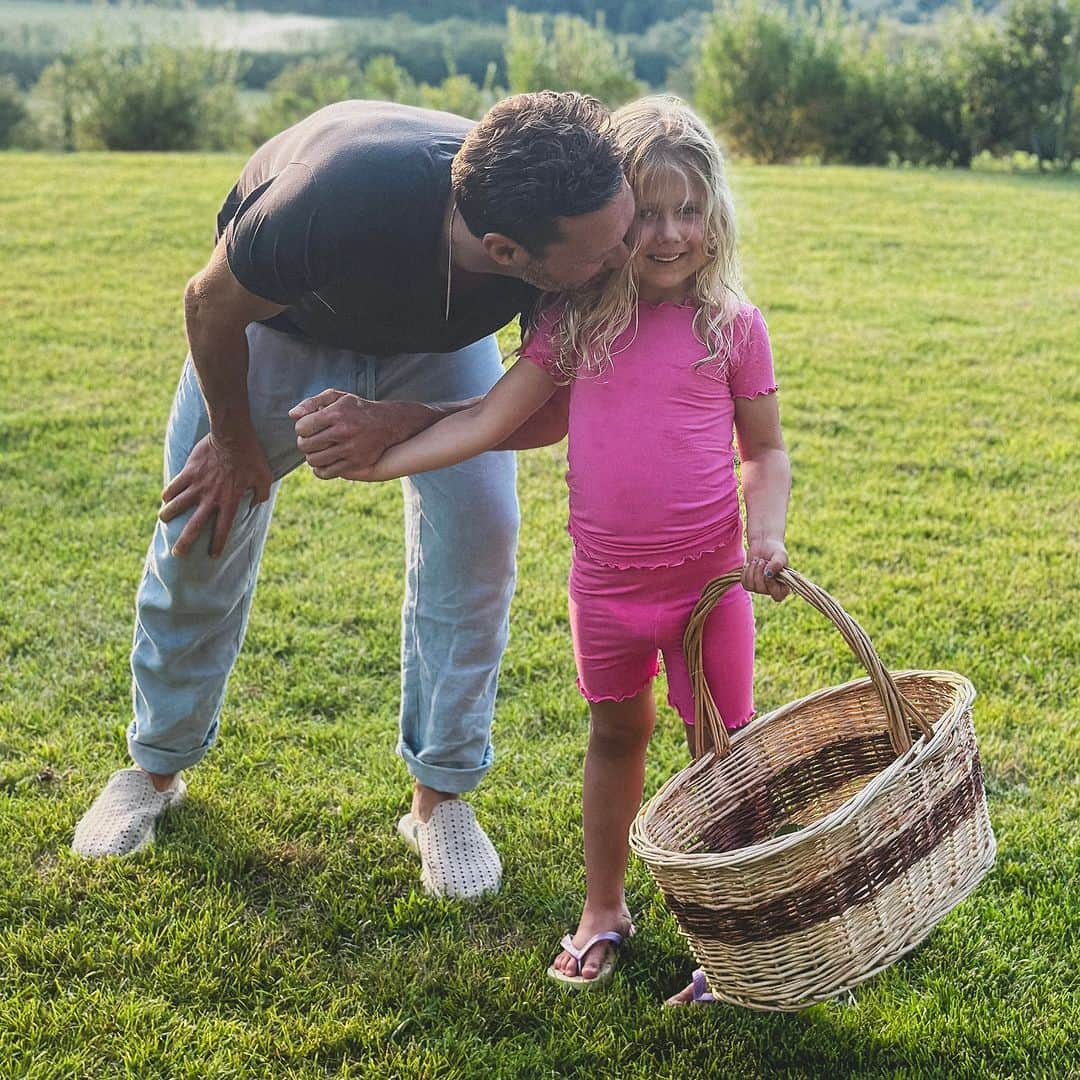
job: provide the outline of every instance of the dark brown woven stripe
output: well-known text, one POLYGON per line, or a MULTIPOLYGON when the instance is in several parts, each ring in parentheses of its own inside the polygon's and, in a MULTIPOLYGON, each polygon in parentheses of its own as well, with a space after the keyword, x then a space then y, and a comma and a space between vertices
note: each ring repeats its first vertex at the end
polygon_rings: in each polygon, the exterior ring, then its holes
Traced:
POLYGON ((972 761, 972 772, 951 789, 919 818, 893 838, 805 889, 767 901, 752 908, 713 908, 683 901, 665 892, 665 898, 683 928, 694 934, 722 939, 729 944, 768 941, 809 927, 840 914, 849 908, 869 902, 885 887, 926 856, 962 821, 971 815, 982 797, 983 780, 978 757, 972 761))
POLYGON ((828 743, 813 754, 803 758, 767 778, 727 813, 707 823, 700 831, 703 851, 723 852, 754 844, 770 837, 781 823, 791 820, 812 800, 840 787, 854 776, 876 774, 896 758, 887 731, 876 734, 853 736, 828 743))

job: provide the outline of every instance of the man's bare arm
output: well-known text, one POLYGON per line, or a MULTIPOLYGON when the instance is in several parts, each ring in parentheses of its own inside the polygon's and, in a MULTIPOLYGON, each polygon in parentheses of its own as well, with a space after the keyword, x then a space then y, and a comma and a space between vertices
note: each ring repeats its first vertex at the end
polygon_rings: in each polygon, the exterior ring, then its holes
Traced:
POLYGON ((181 472, 169 482, 162 494, 163 506, 158 515, 164 522, 195 508, 173 548, 176 555, 186 555, 203 529, 213 522, 210 555, 220 555, 242 497, 251 489, 254 503, 267 499, 273 476, 252 424, 247 389, 248 355, 246 328, 252 322, 267 319, 285 308, 248 292, 231 273, 222 242, 217 245, 206 267, 191 279, 184 294, 185 322, 191 355, 207 407, 211 433, 196 444, 181 472))
POLYGON ((192 357, 207 405, 212 433, 223 440, 236 440, 254 436, 249 409, 247 383, 248 355, 246 328, 250 323, 267 319, 283 311, 284 307, 249 292, 234 276, 229 266, 223 239, 215 248, 206 267, 189 281, 184 296, 185 322, 192 357))

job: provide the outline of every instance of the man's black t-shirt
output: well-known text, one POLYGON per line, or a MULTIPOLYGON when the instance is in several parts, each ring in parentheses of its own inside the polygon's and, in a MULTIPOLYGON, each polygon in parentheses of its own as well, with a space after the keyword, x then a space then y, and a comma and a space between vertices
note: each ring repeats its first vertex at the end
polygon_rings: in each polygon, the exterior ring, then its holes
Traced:
POLYGON ((250 292, 289 308, 266 323, 276 329, 322 343, 376 355, 453 351, 490 334, 533 305, 537 292, 515 278, 484 274, 480 285, 451 297, 450 319, 445 320, 445 265, 440 267, 439 240, 449 200, 451 162, 473 122, 450 114, 383 102, 348 101, 325 107, 267 142, 252 156, 217 216, 217 237, 224 236, 228 261, 235 278, 250 292))

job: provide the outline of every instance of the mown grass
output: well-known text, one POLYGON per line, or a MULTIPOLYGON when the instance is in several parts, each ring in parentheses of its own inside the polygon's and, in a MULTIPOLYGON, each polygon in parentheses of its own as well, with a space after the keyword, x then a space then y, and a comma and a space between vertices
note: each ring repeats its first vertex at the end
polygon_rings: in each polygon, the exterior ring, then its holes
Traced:
MULTIPOLYGON (((628 884, 640 931, 609 993, 569 997, 545 980, 543 969, 581 902, 579 771, 587 724, 574 684, 563 596, 568 557, 559 448, 523 455, 520 579, 496 722, 497 766, 472 799, 507 864, 504 892, 474 907, 427 899, 392 825, 407 803, 407 773, 394 755, 401 550, 398 489, 321 483, 297 473, 280 498, 246 649, 231 682, 220 745, 191 776, 191 805, 167 821, 157 848, 130 861, 82 862, 66 851, 74 823, 124 754, 132 601, 160 485, 159 442, 183 351, 179 294, 208 251, 214 211, 241 163, 225 156, 0 156, 0 570, 0 1074, 25 1077, 1068 1076, 1080 1073, 1078 689, 1077 491, 1080 187, 1050 179, 891 171, 739 169, 750 291, 771 322, 795 480, 789 535, 793 564, 834 593, 869 630, 891 666, 955 668, 970 677, 1000 855, 991 877, 915 953, 840 1003, 789 1016, 659 1007, 690 970, 688 953, 643 867, 634 864, 628 884)), ((759 708, 769 708, 855 674, 841 641, 797 601, 760 607, 759 708)), ((649 791, 685 762, 680 726, 666 712, 650 751, 649 791)))

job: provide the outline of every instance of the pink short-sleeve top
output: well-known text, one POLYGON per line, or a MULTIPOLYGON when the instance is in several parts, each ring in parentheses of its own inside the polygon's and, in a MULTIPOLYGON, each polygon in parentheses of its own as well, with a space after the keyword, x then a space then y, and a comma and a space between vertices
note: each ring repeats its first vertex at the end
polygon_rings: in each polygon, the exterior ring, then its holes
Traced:
MULTIPOLYGON (((733 438, 735 398, 753 398, 777 390, 767 327, 758 308, 744 304, 734 322, 730 354, 699 365, 709 352, 693 334, 694 308, 686 304, 639 304, 637 321, 614 342, 611 362, 600 375, 579 377, 571 383, 568 443, 569 530, 577 550, 590 559, 617 567, 673 566, 729 542, 740 526, 733 438)), ((522 357, 551 371, 551 330, 556 314, 549 313, 521 351, 522 357)))

